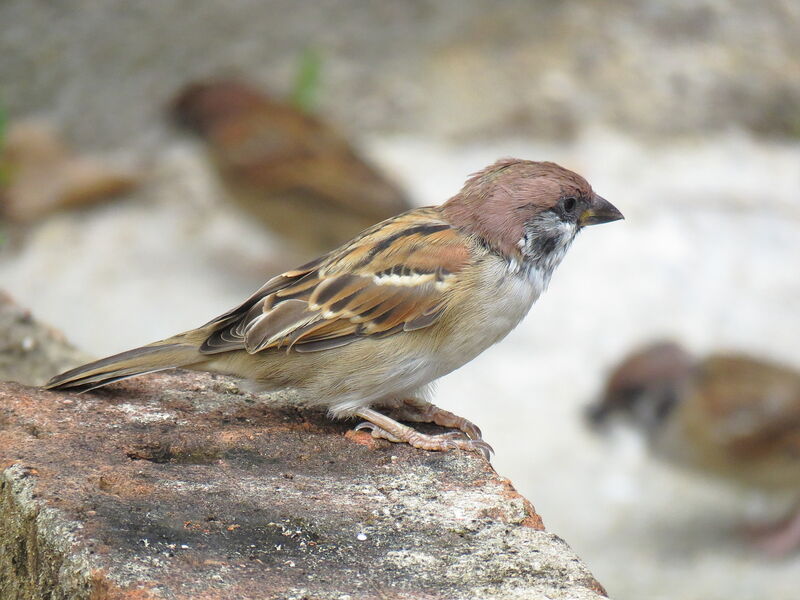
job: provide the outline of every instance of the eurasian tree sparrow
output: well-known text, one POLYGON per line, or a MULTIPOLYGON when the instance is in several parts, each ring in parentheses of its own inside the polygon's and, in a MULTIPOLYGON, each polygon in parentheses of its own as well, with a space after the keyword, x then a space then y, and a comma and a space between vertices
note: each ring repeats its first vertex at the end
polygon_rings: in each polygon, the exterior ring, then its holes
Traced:
POLYGON ((188 85, 173 102, 172 114, 179 123, 193 131, 206 142, 210 156, 231 198, 246 211, 289 240, 298 243, 310 257, 341 244, 372 224, 410 209, 411 205, 402 190, 361 157, 349 142, 327 122, 287 103, 278 101, 242 82, 230 81, 211 81, 188 85))
POLYGON ((13 123, 4 139, 0 139, 0 216, 14 223, 31 223, 55 211, 87 206, 125 194, 133 190, 141 183, 142 177, 132 169, 116 165, 107 160, 80 154, 68 146, 53 126, 49 122, 28 120, 13 123))
POLYGON ((578 232, 585 226, 619 220, 623 214, 596 193, 582 177, 553 163, 503 159, 472 176, 459 193, 442 205, 415 209, 372 226, 348 243, 309 263, 271 279, 243 303, 197 329, 79 367, 51 379, 47 388, 88 390, 135 375, 176 367, 203 370, 243 377, 255 383, 260 390, 295 388, 314 403, 327 407, 332 418, 359 417, 375 437, 430 450, 469 449, 487 453, 491 449, 481 438, 480 430, 470 422, 424 401, 426 385, 458 368, 507 335, 519 323, 542 292, 578 232), (425 435, 377 411, 375 407, 395 408, 402 420, 433 423, 462 430, 440 435, 425 435))
MULTIPOLYGON (((800 373, 785 367, 746 356, 717 354, 698 360, 674 343, 658 343, 630 355, 612 372, 601 398, 590 410, 590 419, 598 426, 616 418, 632 423, 645 432, 654 455, 670 462, 734 482, 765 490, 800 490, 800 373)), ((783 554, 800 546, 800 504, 797 510, 760 540, 762 546, 773 554, 783 554)))

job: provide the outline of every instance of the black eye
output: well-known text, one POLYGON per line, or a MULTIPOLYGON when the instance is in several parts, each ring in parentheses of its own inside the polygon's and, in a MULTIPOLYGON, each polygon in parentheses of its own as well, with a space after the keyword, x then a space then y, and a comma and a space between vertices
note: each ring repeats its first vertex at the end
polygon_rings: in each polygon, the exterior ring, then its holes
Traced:
POLYGON ((577 199, 573 197, 569 197, 562 200, 562 207, 565 213, 571 213, 575 210, 577 203, 577 199))

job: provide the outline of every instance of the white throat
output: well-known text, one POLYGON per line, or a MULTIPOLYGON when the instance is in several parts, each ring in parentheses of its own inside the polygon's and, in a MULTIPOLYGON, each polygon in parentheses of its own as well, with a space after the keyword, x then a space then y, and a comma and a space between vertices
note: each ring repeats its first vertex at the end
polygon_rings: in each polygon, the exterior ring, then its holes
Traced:
POLYGON ((525 260, 521 266, 516 260, 509 264, 509 271, 514 272, 521 272, 529 278, 537 290, 537 296, 547 289, 554 271, 561 262, 576 236, 578 229, 574 223, 565 222, 556 217, 544 218, 534 223, 520 240, 518 244, 525 260))

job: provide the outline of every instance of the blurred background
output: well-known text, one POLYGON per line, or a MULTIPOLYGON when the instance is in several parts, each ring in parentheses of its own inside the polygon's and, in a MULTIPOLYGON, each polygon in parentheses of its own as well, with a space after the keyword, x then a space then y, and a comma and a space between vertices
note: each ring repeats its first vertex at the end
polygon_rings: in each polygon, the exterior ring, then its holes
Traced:
MULTIPOLYGON (((795 599, 800 554, 770 557, 742 535, 743 524, 783 515, 793 495, 734 487, 707 475, 683 471, 653 458, 637 437, 598 437, 586 427, 585 408, 599 395, 610 368, 633 349, 657 339, 674 339, 696 354, 737 351, 800 370, 800 4, 787 0, 564 2, 423 0, 405 2, 201 1, 78 0, 69 3, 5 0, 0 10, 0 289, 88 356, 107 355, 194 327, 238 303, 275 272, 324 251, 372 222, 415 205, 439 204, 456 192, 467 175, 503 156, 555 161, 582 174, 626 215, 626 221, 583 232, 528 318, 504 342, 440 382, 435 402, 478 423, 496 451, 493 465, 533 502, 548 528, 567 540, 615 599, 795 599)), ((65 365, 55 363, 28 379, 40 382, 65 365)), ((11 352, 12 331, 0 350, 11 352)), ((34 343, 21 336, 23 351, 34 343)))

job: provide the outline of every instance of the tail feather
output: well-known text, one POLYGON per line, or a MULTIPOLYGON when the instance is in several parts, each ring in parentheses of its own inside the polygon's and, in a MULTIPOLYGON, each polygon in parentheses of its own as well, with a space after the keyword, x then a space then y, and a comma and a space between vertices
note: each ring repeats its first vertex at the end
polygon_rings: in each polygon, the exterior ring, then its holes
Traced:
POLYGON ((83 365, 53 377, 44 387, 48 389, 67 389, 77 391, 86 391, 100 387, 116 381, 143 374, 192 364, 202 359, 197 346, 193 344, 181 343, 172 343, 167 340, 127 351, 83 365))

